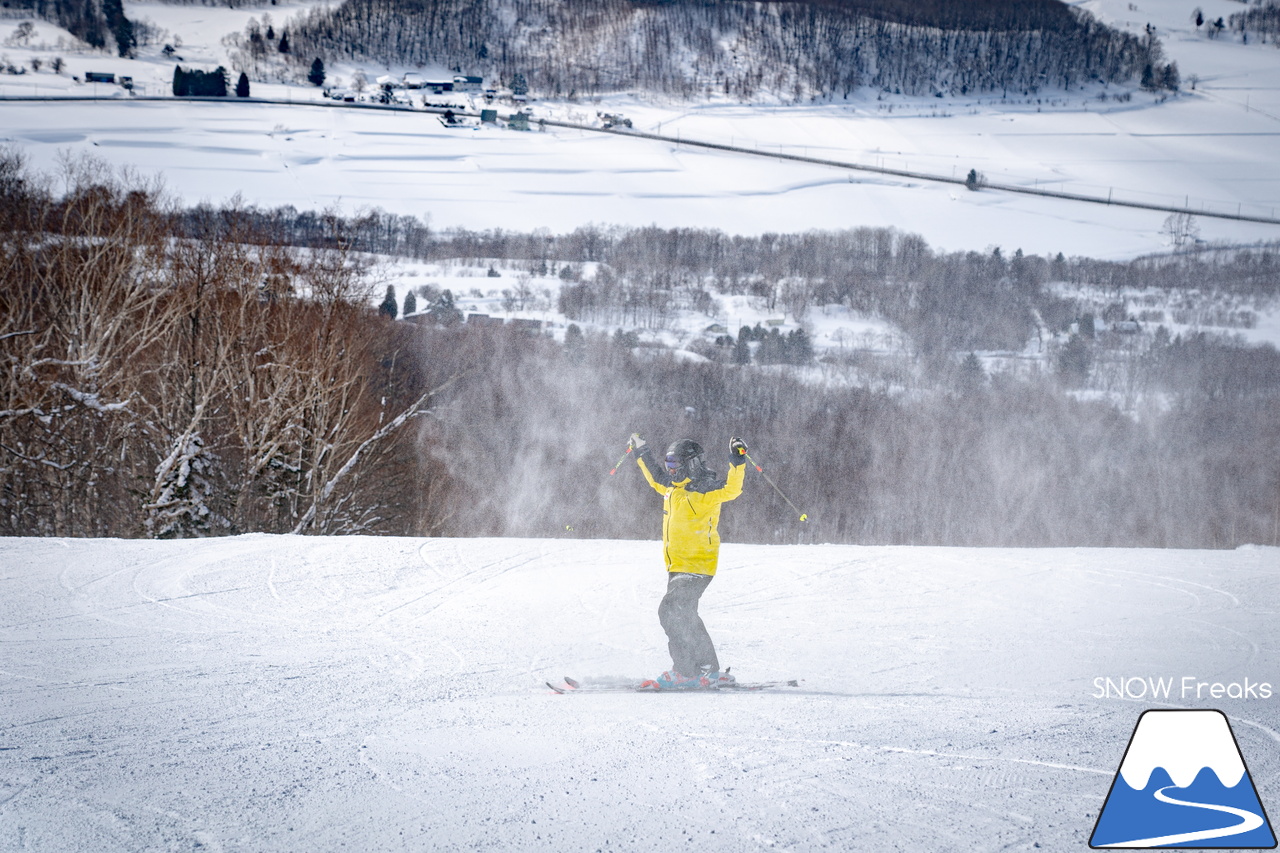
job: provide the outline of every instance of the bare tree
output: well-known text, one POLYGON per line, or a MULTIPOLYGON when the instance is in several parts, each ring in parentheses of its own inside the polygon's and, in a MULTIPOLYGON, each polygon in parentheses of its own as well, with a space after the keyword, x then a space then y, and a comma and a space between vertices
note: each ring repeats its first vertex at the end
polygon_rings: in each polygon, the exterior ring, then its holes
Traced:
POLYGON ((0 526, 14 533, 189 536, 244 530, 343 532, 372 529, 382 500, 377 482, 361 482, 389 437, 426 411, 433 392, 389 393, 377 387, 390 326, 369 309, 367 263, 344 247, 303 251, 285 246, 272 234, 255 230, 237 207, 181 213, 162 203, 157 190, 92 163, 66 168, 62 195, 27 181, 16 156, 0 156, 0 192, 4 197, 0 265, 8 285, 0 295, 0 357, 6 367, 0 389, 0 526))
POLYGON ((1184 212, 1171 214, 1163 221, 1162 232, 1169 236, 1170 243, 1177 249, 1183 249, 1196 243, 1200 234, 1200 228, 1195 216, 1189 213, 1184 212))
POLYGON ((156 189, 134 181, 132 188, 95 161, 64 165, 65 194, 58 200, 46 192, 28 196, 26 229, 6 234, 0 259, 7 283, 0 326, 7 377, 0 406, 0 444, 5 452, 4 483, 10 524, 52 534, 100 533, 120 514, 123 495, 119 470, 129 462, 127 450, 139 414, 140 370, 175 330, 180 319, 168 301, 161 278, 165 224, 153 202, 156 189))

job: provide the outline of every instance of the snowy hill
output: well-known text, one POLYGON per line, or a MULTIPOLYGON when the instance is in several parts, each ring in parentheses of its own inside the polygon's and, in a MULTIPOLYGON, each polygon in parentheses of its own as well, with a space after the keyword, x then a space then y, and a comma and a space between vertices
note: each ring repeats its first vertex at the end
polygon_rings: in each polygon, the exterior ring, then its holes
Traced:
POLYGON ((0 639, 6 650, 0 681, 0 848, 38 851, 176 849, 244 850, 669 850, 838 849, 931 850, 1083 849, 1143 707, 1217 707, 1229 715, 1264 804, 1274 802, 1280 769, 1277 698, 1119 697, 1098 684, 1126 682, 1131 697, 1145 678, 1276 684, 1277 551, 993 550, 728 545, 701 609, 725 662, 745 679, 801 678, 799 688, 762 693, 553 695, 541 682, 562 676, 652 676, 668 665, 655 611, 664 581, 656 542, 251 537, 198 542, 0 539, 0 639))
POLYGON ((462 68, 547 96, 589 98, 618 91, 642 91, 695 100, 714 95, 740 101, 798 103, 848 97, 860 88, 930 97, 977 92, 1028 93, 1046 88, 1075 86, 1085 81, 1120 84, 1138 80, 1146 65, 1165 70, 1152 41, 1101 24, 1088 13, 1053 0, 947 3, 860 1, 713 3, 690 0, 637 3, 626 0, 492 0, 480 7, 465 0, 347 0, 335 7, 321 7, 291 22, 291 45, 303 57, 344 57, 390 63, 435 62, 462 68))

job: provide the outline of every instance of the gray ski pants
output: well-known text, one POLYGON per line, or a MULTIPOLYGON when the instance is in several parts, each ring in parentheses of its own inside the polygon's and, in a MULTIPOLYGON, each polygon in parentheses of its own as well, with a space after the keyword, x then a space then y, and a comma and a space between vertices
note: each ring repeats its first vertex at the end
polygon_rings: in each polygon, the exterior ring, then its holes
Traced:
POLYGON ((714 646, 697 609, 700 598, 713 578, 708 575, 678 572, 671 572, 668 577, 667 591, 659 607, 659 620, 668 638, 674 670, 683 676, 697 676, 701 667, 709 667, 714 672, 720 669, 714 646))

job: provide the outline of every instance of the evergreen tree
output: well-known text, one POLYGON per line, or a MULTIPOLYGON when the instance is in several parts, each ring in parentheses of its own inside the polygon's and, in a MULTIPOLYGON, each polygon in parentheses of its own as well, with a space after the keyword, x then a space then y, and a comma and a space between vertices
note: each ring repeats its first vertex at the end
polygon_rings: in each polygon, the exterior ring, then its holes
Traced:
POLYGON ((212 510, 208 502, 217 496, 217 475, 220 459, 206 446, 202 437, 197 433, 187 438, 175 451, 178 461, 163 478, 155 503, 147 506, 147 516, 144 523, 149 535, 159 539, 201 538, 222 533, 231 526, 229 520, 212 510))
POLYGON ((739 365, 748 365, 751 361, 751 354, 750 343, 751 331, 749 327, 743 326, 734 345, 733 358, 733 363, 739 365))
POLYGON ((982 387, 986 381, 986 373, 981 361, 974 352, 970 352, 962 362, 960 370, 960 385, 963 390, 972 390, 982 387))
POLYGON ((227 74, 226 69, 220 66, 212 72, 205 72, 197 69, 187 70, 177 66, 174 73, 173 84, 173 94, 178 97, 193 96, 202 96, 225 97, 227 93, 227 74))
POLYGON ((325 80, 325 74, 324 65, 321 59, 317 57, 312 64, 307 78, 309 82, 318 87, 323 85, 325 80))
POLYGON ((580 361, 584 355, 586 343, 584 335, 580 327, 576 324, 571 323, 566 330, 564 345, 567 356, 574 361, 580 361))
POLYGON ((1067 266, 1066 259, 1063 253, 1059 252, 1052 260, 1050 268, 1050 275, 1052 280, 1062 282, 1067 276, 1067 266))
POLYGON ((406 317, 417 313, 416 294, 411 288, 406 294, 403 305, 402 316, 406 317))
POLYGON ((108 28, 116 40, 119 57, 128 57, 132 55, 133 49, 136 45, 136 37, 133 24, 125 16, 121 0, 103 0, 102 9, 108 28))
POLYGON ((430 314, 435 322, 445 326, 454 326, 463 321, 463 314, 456 306, 452 292, 447 289, 442 291, 433 304, 430 310, 430 314))
POLYGON ((249 97, 250 93, 250 84, 246 72, 241 72, 236 87, 235 92, 236 96, 242 98, 249 97))
POLYGON ((803 328, 797 328, 788 335, 786 345, 787 362, 796 365, 808 365, 813 361, 814 353, 811 340, 803 328))
POLYGON ((290 47, 287 32, 282 34, 282 35, 278 45, 278 52, 282 54, 290 54, 290 47))
POLYGON ((391 319, 396 319, 398 311, 396 295, 394 285, 388 285, 384 299, 379 306, 379 312, 386 315, 391 319))
POLYGON ((787 360, 786 345, 779 329, 775 327, 768 332, 760 343, 756 356, 758 363, 764 365, 781 363, 787 360))
POLYGON ((1073 335, 1066 346, 1058 353, 1058 374, 1070 387, 1081 387, 1085 385, 1091 372, 1093 363, 1093 355, 1089 347, 1080 335, 1073 335))

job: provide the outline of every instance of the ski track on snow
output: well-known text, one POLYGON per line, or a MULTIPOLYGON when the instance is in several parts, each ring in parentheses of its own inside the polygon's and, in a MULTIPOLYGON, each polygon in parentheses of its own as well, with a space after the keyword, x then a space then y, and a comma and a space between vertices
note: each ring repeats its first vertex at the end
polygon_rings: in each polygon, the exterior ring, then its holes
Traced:
MULTIPOLYGON (((710 852, 752 849, 1056 849, 1084 845, 1142 703, 1091 698, 1094 676, 1212 674, 1217 680, 1272 677, 1277 661, 1270 626, 1280 586, 1262 583, 1273 553, 726 545, 701 609, 726 664, 750 681, 800 677, 801 688, 729 695, 550 694, 543 680, 656 673, 668 665, 655 609, 665 587, 659 551, 653 542, 248 537, 168 543, 0 540, 0 560, 11 579, 0 602, 0 706, 0 848, 121 850, 203 847, 231 851, 458 849, 669 849, 673 839, 710 852)), ((1269 702, 1238 703, 1239 737, 1261 792, 1280 775, 1280 721, 1269 702)))

